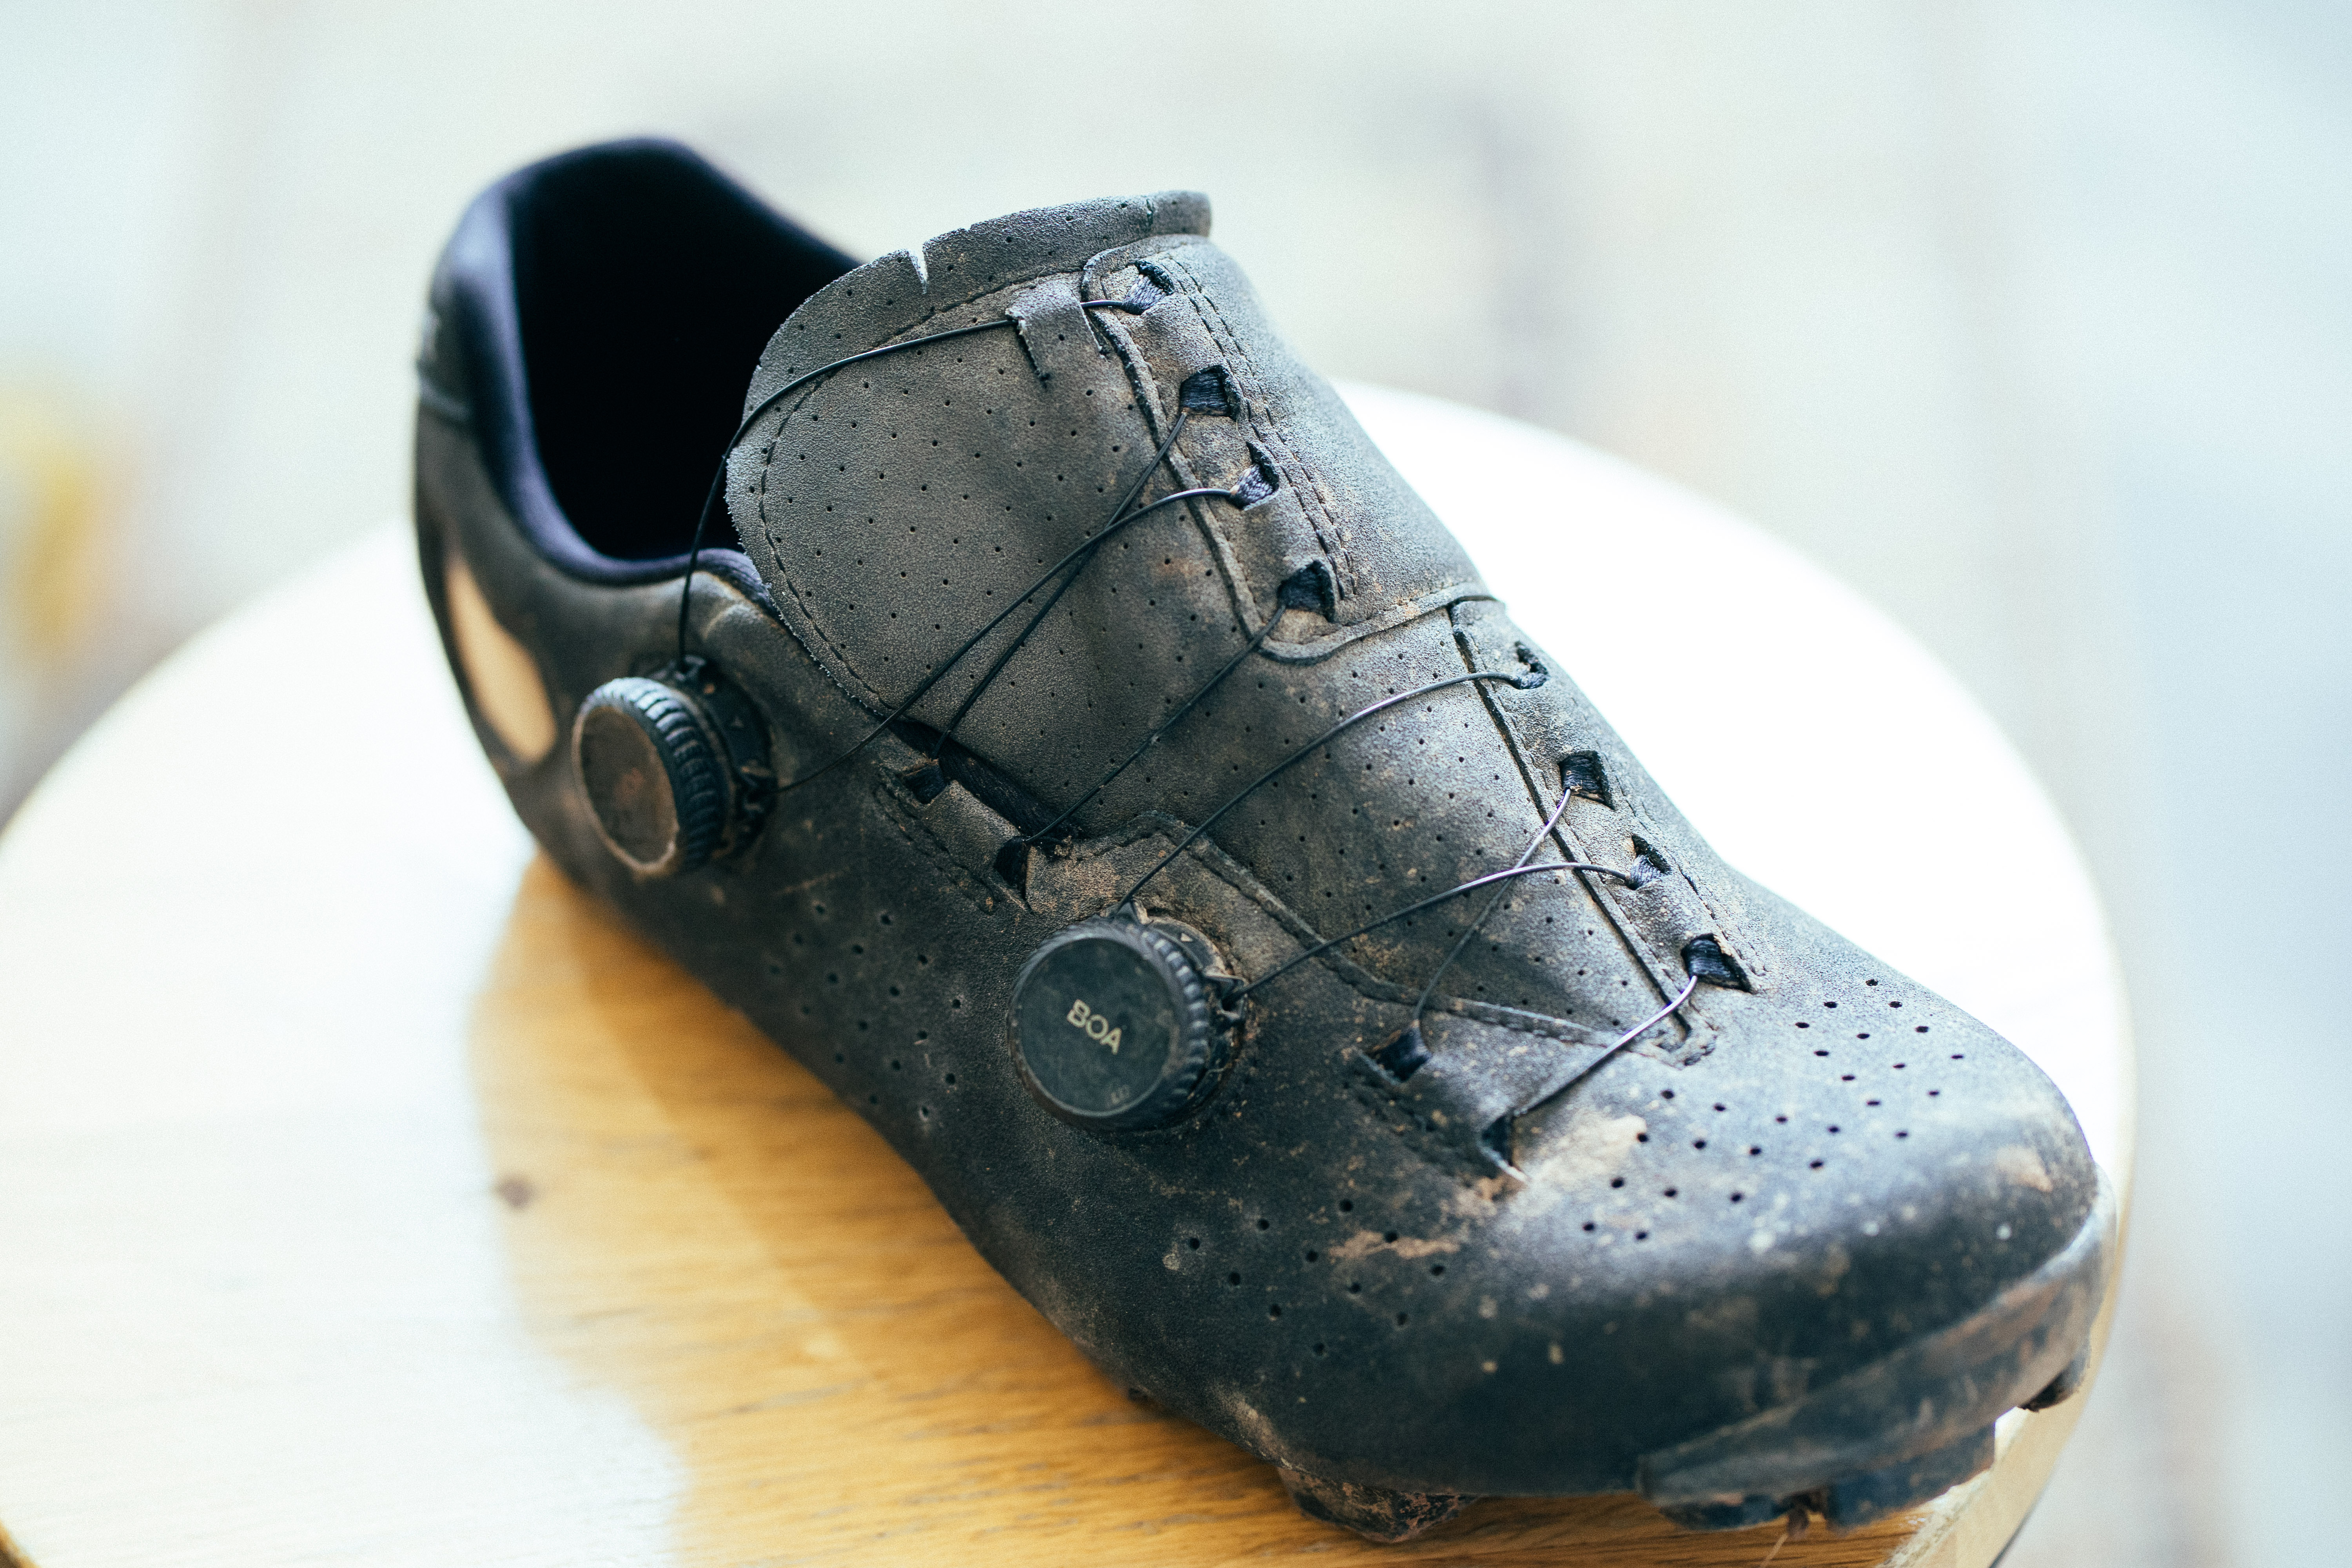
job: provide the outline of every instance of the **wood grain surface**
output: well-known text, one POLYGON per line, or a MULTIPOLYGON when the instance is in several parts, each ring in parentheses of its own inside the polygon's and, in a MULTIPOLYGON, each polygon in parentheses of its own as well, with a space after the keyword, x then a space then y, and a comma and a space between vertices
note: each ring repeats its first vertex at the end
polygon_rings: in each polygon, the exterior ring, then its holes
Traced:
MULTIPOLYGON (((1924 1510, 1847 1535, 1679 1534, 1636 1498, 1485 1501, 1422 1542, 1380 1548, 1297 1515, 1268 1467, 1186 1423, 1129 1401, 992 1272, 878 1137, 773 1045, 562 879, 515 826, 455 707, 402 540, 385 536, 206 635, 132 694, 47 781, 0 842, 0 1563, 49 1568, 348 1563, 1217 1563, 1301 1555, 1319 1562, 1984 1567, 2036 1498, 2082 1404, 2005 1420, 1996 1468, 1924 1510)), ((1810 701, 1899 708, 1886 760, 1801 805, 1706 781, 1734 763, 1678 752, 1677 672, 1610 662, 1622 626, 1514 605, 1646 753, 1661 739, 1664 783, 1737 861, 1824 879, 1790 891, 2011 1034, 2061 1079, 2111 1171, 2128 1177, 2128 1041, 2095 904, 2046 805, 1971 706, 1896 633, 1753 531, 1570 447, 1405 401, 1363 398, 1368 422, 1409 470, 1483 441, 1522 487, 1450 517, 1498 581, 1538 583, 1559 570, 1526 521, 1526 494, 1582 498, 1593 515, 1644 526, 1628 550, 1706 550, 1777 607, 1832 624, 1810 701), (1971 849, 1989 832, 2042 854, 2057 890, 2023 911, 1971 849), (1803 846, 1829 830, 1886 836, 1876 879, 1813 868, 1803 846)), ((1727 609, 1712 636, 1754 634, 1727 609)), ((1780 759, 1732 760, 1767 780, 1780 759)))
MULTIPOLYGON (((526 869, 473 1022, 472 1051, 517 1285, 534 1331, 583 1368, 608 1368, 641 1410, 678 1441, 694 1485, 681 1512, 684 1562, 852 1559, 873 1548, 891 1561, 966 1562, 1031 1553, 1039 1561, 1218 1562, 1311 1552, 1319 1562, 1573 1563, 1618 1568, 1758 1563, 1780 1540, 1779 1525, 1709 1537, 1678 1532, 1639 1499, 1485 1502, 1430 1539, 1381 1547, 1300 1519, 1268 1467, 1181 1420, 1131 1403, 981 1262, 914 1175, 848 1107, 674 965, 631 936, 540 858, 526 869), (841 1499, 842 1507, 793 1511, 788 1541, 778 1541, 777 1499, 841 1499)), ((1922 1519, 1787 1544, 1778 1563, 1823 1565, 1939 1561, 1896 1554, 1924 1526, 1951 1563, 1989 1561, 2032 1500, 2072 1410, 2011 1421, 2004 1476, 1922 1519)))

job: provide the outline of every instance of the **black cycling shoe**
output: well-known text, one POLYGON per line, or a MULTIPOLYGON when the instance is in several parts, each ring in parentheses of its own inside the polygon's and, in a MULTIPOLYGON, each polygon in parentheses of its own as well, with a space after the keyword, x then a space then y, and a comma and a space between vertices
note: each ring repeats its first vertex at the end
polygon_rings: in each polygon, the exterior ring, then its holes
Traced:
POLYGON ((1561 672, 1514 626, 1448 533, 1274 331, 1191 194, 1088 203, 1003 217, 856 268, 672 145, 593 148, 522 170, 469 208, 434 279, 418 425, 416 512, 424 572, 485 747, 547 852, 830 1082, 913 1163, 991 1263, 1111 1374, 1279 1466, 1307 1511, 1397 1540, 1478 1495, 1641 1491, 1694 1527, 1737 1527, 1803 1504, 1843 1525, 1915 1503, 1982 1468, 1997 1415, 2071 1386, 2102 1289, 2114 1215, 2072 1113, 2042 1073, 1982 1026, 1723 866, 1561 672))

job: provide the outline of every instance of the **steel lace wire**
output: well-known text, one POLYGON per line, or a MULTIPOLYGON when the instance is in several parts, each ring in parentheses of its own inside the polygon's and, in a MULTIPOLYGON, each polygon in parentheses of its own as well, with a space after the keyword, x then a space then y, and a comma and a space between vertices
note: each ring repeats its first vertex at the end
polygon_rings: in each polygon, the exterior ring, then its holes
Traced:
MULTIPOLYGON (((770 393, 741 419, 721 452, 713 479, 697 519, 681 587, 677 643, 679 658, 685 658, 690 599, 688 593, 711 518, 724 489, 728 466, 735 451, 756 423, 800 386, 852 364, 913 348, 985 331, 1020 327, 1019 320, 1010 317, 953 328, 848 355, 793 377, 770 393)), ((1108 308, 1140 313, 1133 299, 1082 300, 1082 308, 1088 310, 1108 308)), ((1186 411, 1180 408, 1176 425, 1180 428, 1186 411)), ((1172 447, 1176 429, 1171 429, 1168 446, 1172 447)), ((1157 470, 1157 461, 1145 476, 1157 470)))
MULTIPOLYGON (((942 728, 930 753, 933 761, 942 754, 948 740, 1001 671, 1043 622, 1093 557, 1090 551, 1069 572, 1024 627, 1009 641, 942 728)), ((1114 525, 1124 516, 1174 449, 1192 413, 1180 404, 1167 434, 1150 465, 1139 473, 1111 510, 1114 525)), ((1077 555, 1076 551, 1024 593, 1022 603, 1077 555)), ((1229 492, 1195 490, 1160 498, 1154 506, 1195 495, 1229 492)), ((1108 526, 1095 536, 1095 544, 1107 538, 1110 530, 1108 526)), ((966 647, 954 656, 960 659, 966 647)))
MULTIPOLYGON (((1496 891, 1477 921, 1465 931, 1417 999, 1408 1027, 1416 1027, 1438 980, 1503 895, 1501 884, 1520 876, 1559 871, 1608 875, 1633 885, 1633 875, 1616 868, 1580 860, 1530 865, 1530 858, 1554 832, 1574 793, 1567 789, 1513 867, 1475 879, 1387 914, 1353 931, 1318 943, 1232 994, 1233 1002, 1298 964, 1348 941, 1478 887, 1496 886, 1496 891)), ((1289 754, 1228 799, 1156 860, 1113 907, 1132 910, 1136 897, 1149 882, 1207 832, 1208 828, 1257 789, 1303 757, 1315 752, 1360 722, 1381 711, 1444 689, 1491 680, 1504 681, 1524 690, 1543 684, 1543 675, 1524 676, 1496 671, 1475 671, 1439 679, 1370 704, 1339 721, 1314 741, 1289 754)), ((1678 1010, 1695 992, 1698 978, 1694 973, 1680 992, 1659 1011, 1603 1049, 1603 1059, 1678 1010)))
MULTIPOLYGON (((1416 1030, 1441 978, 1461 954, 1503 899, 1506 890, 1499 886, 1475 918, 1469 924, 1433 973, 1417 998, 1407 1029, 1416 1030)), ((1622 1036, 1603 1052, 1603 1058, 1631 1043, 1650 1028, 1677 1012, 1694 993, 1699 981, 1693 971, 1680 994, 1666 1003, 1663 1008, 1622 1036)), ((1575 791, 1563 787, 1561 798, 1514 867, 1513 871, 1541 869, 1529 864, 1530 858, 1556 830, 1575 791)), ((1633 889, 1643 885, 1632 873, 1620 869, 1570 862, 1565 868, 1610 875, 1633 889)))
POLYGON ((1527 876, 1551 872, 1581 871, 1612 876, 1631 883, 1631 874, 1595 863, 1570 860, 1530 864, 1530 858, 1556 828, 1573 793, 1563 790, 1561 801, 1548 816, 1532 841, 1512 867, 1479 876, 1386 914, 1341 935, 1318 942, 1235 992, 1235 1000, 1326 951, 1466 892, 1527 876))
POLYGON ((712 481, 698 516, 681 585, 677 642, 679 658, 685 658, 690 598, 689 591, 709 521, 724 489, 729 465, 736 450, 756 423, 800 386, 849 365, 901 351, 985 331, 1018 326, 1017 320, 1007 318, 950 329, 852 354, 790 378, 761 400, 740 421, 721 452, 712 481))
POLYGON ((919 682, 910 695, 898 707, 846 749, 811 773, 778 786, 779 793, 802 786, 847 761, 907 714, 963 658, 1068 563, 1089 552, 1118 531, 1158 511, 1165 505, 1203 495, 1232 497, 1228 490, 1181 492, 1144 504, 1103 528, 1097 535, 1066 555, 1053 568, 944 660, 938 669, 919 682))
MULTIPOLYGON (((1494 671, 1475 671, 1442 679, 1367 706, 1336 724, 1313 742, 1290 753, 1220 805, 1153 864, 1113 907, 1132 910, 1135 898, 1150 880, 1206 833, 1207 829, 1255 791, 1303 757, 1314 753, 1356 724, 1381 711, 1444 689, 1491 680, 1504 681, 1526 690, 1543 684, 1541 674, 1531 677, 1494 671)), ((1631 875, 1613 868, 1580 862, 1531 865, 1525 862, 1552 833, 1573 792, 1563 790, 1563 797, 1517 866, 1466 883, 1390 914, 1360 931, 1323 942, 1234 994, 1231 1001, 1310 957, 1372 929, 1479 886, 1499 884, 1517 876, 1549 871, 1591 871, 1613 876, 1631 883, 1631 875)), ((1577 1076, 1581 1077, 1680 1009, 1695 993, 1699 979, 1694 972, 1681 989, 1664 1006, 1602 1048, 1599 1056, 1577 1076)), ((1426 986, 1408 1026, 1416 1027, 1431 989, 1426 986)))
MULTIPOLYGON (((1417 998, 1405 1028, 1415 1033, 1442 977, 1457 960, 1502 900, 1507 889, 1498 886, 1475 918, 1471 921, 1430 976, 1417 998)), ((1678 1011, 1695 991, 1698 979, 1694 972, 1680 994, 1665 1004, 1664 1007, 1621 1037, 1602 1053, 1604 1058, 1632 1042, 1658 1023, 1678 1011)), ((1563 786, 1560 799, 1511 870, 1537 870, 1529 862, 1547 839, 1552 836, 1575 794, 1573 790, 1563 786)), ((1642 885, 1631 873, 1605 867, 1577 868, 1612 875, 1631 888, 1642 885)), ((1500 883, 1503 875, 1485 879, 1500 883)))
POLYGON ((1010 661, 1023 648, 1080 575, 1092 554, 1064 574, 1053 591, 1026 623, 1008 641, 940 730, 928 753, 931 761, 938 761, 962 721, 1010 661))
POLYGON ((1141 876, 1112 907, 1130 909, 1136 897, 1151 879, 1206 833, 1207 829, 1261 786, 1306 756, 1311 755, 1355 725, 1381 712, 1439 690, 1485 681, 1507 681, 1525 690, 1541 683, 1541 679, 1493 671, 1474 671, 1458 676, 1444 678, 1377 701, 1347 717, 1311 742, 1282 759, 1204 817, 1141 876))
MULTIPOLYGON (((1695 993, 1700 981, 1695 973, 1688 976, 1680 991, 1659 1010, 1599 1049, 1596 1055, 1548 1089, 1536 1100, 1507 1113, 1503 1124, 1542 1103, 1553 1100, 1587 1078, 1652 1028, 1678 1011, 1695 993)), ((1518 1178, 1525 1180, 1507 1150, 1501 1154, 1504 1166, 1518 1178)))
MULTIPOLYGON (((1191 410, 1180 407, 1155 455, 1123 494, 1112 519, 1061 558, 916 685, 908 698, 850 746, 810 773, 777 786, 778 794, 802 786, 845 763, 908 713, 957 664, 1048 583, 1076 563, 1079 570, 1112 534, 1172 503, 1212 497, 1235 500, 1231 490, 1202 487, 1176 492, 1136 507, 1132 503, 1167 459, 1189 420, 1191 410)), ((688 573, 680 589, 679 647, 683 658, 692 568, 698 552, 712 502, 723 489, 727 462, 751 426, 797 387, 828 373, 887 353, 1019 323, 1010 320, 958 328, 853 355, 803 374, 764 397, 738 428, 721 462, 698 525, 688 573)), ((1002 657, 988 674, 1003 668, 1002 657)))
POLYGON ((1234 993, 1231 1000, 1237 1000, 1322 953, 1388 924, 1480 888, 1523 877, 1549 873, 1584 871, 1623 876, 1612 868, 1589 862, 1569 861, 1522 865, 1486 873, 1379 917, 1349 931, 1317 942, 1234 993))
POLYGON ((1104 790, 1173 728, 1175 724, 1214 690, 1217 686, 1253 654, 1256 653, 1270 637, 1279 615, 1278 607, 1276 615, 1268 617, 1264 626, 1231 660, 1159 724, 1125 758, 1117 763, 1093 786, 1039 829, 1017 836, 1016 841, 1028 844, 1043 843, 1077 811, 1104 790))
MULTIPOLYGON (((1099 530, 1069 552, 917 684, 908 698, 851 746, 814 771, 778 786, 779 794, 805 784, 850 759, 905 715, 968 655, 1057 575, 1063 577, 1052 595, 983 673, 939 735, 930 754, 937 759, 955 729, 1112 534, 1168 505, 1196 499, 1240 500, 1231 489, 1191 487, 1137 507, 1133 504, 1174 448, 1192 411, 1180 405, 1166 437, 1099 530)), ((692 582, 711 517, 723 493, 730 461, 755 425, 796 390, 849 365, 910 349, 1021 324, 1008 317, 943 331, 848 355, 787 379, 746 413, 726 445, 696 522, 681 584, 677 641, 679 658, 685 658, 692 582)), ((1523 689, 1541 684, 1542 679, 1493 671, 1474 671, 1432 682, 1368 705, 1280 761, 1221 805, 1151 866, 1113 907, 1130 908, 1144 887, 1228 812, 1286 769, 1379 712, 1452 687, 1500 679, 1523 689)), ((1564 797, 1517 863, 1391 912, 1353 931, 1319 942, 1235 994, 1237 997, 1327 950, 1466 891, 1546 871, 1578 871, 1632 879, 1617 869, 1575 860, 1533 866, 1528 862, 1556 825, 1570 795, 1564 797)), ((1254 638, 1096 784, 1036 833, 1021 835, 1019 841, 1036 843, 1105 789, 1268 639, 1279 609, 1254 638)), ((1416 1027, 1435 985, 1504 895, 1497 889, 1424 986, 1412 1016, 1416 1027)), ((1678 1009, 1696 989, 1694 974, 1674 1000, 1608 1048, 1618 1049, 1678 1009)), ((1129 300, 1082 300, 1081 309, 1136 310, 1129 300)))
MULTIPOLYGON (((1656 1025, 1679 1011, 1695 992, 1699 983, 1698 974, 1693 973, 1688 975, 1680 992, 1657 1011, 1622 1036, 1602 1053, 1604 1057, 1632 1043, 1656 1025)), ((1586 1071, 1600 1065, 1597 1059, 1586 1071)))
MULTIPOLYGON (((1505 896, 1506 889, 1498 886, 1476 917, 1472 920, 1432 973, 1418 996, 1406 1027, 1416 1030, 1442 976, 1453 965, 1505 896)), ((1527 866, 1557 827, 1575 793, 1563 785, 1559 801, 1514 864, 1515 868, 1527 866)), ((1612 872, 1631 884, 1633 879, 1623 872, 1612 872)))
MULTIPOLYGON (((961 723, 999 674, 1041 625, 1061 597, 1076 581, 1091 557, 1090 553, 1068 572, 1042 607, 998 655, 935 739, 929 755, 932 761, 938 760, 961 723)), ((1135 516, 1181 501, 1199 499, 1221 499, 1239 502, 1233 489, 1202 486, 1160 497, 1118 521, 1121 526, 1135 516)), ((1042 580, 1024 594, 1024 602, 1044 584, 1042 580)), ((1108 536, 1111 529, 1106 528, 1096 542, 1108 536)))

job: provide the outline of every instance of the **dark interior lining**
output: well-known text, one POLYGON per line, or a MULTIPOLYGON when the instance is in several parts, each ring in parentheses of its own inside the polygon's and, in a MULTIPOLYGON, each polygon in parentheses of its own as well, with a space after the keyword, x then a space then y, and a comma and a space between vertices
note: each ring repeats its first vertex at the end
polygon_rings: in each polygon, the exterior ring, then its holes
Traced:
MULTIPOLYGON (((761 353, 776 328, 813 292, 855 265, 849 258, 799 229, 684 150, 644 145, 554 163, 517 195, 512 212, 516 302, 530 415, 547 484, 572 528, 595 552, 620 561, 653 561, 684 554, 761 353)), ((731 522, 719 508, 706 547, 738 548, 731 522)))

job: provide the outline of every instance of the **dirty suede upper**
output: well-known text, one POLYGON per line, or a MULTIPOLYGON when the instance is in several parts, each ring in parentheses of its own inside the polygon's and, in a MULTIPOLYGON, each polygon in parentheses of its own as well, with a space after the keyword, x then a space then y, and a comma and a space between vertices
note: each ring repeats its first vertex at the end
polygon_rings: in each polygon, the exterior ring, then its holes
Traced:
MULTIPOLYGON (((636 879, 602 850, 563 757, 519 762, 480 730, 519 809, 556 858, 799 1056, 913 1162, 990 1260, 1111 1373, 1264 1455, 1308 1473, 1412 1490, 1549 1493, 1633 1486, 1644 1459, 1700 1445, 1841 1387, 1879 1423, 1916 1426, 1913 1453, 1979 1428, 2063 1362, 2095 1301, 2095 1266, 2033 1290, 2093 1229, 2098 1181, 2069 1110, 2042 1073, 1979 1024, 1721 865, 1559 668, 1517 629, 1435 519, 1272 330, 1239 270, 1207 241, 1204 200, 1169 195, 1016 215, 856 268, 809 300, 772 338, 744 406, 812 369, 884 344, 992 321, 1015 323, 850 364, 804 384, 756 423, 729 465, 728 507, 769 602, 718 579, 693 585, 691 637, 768 715, 785 795, 748 849, 685 878, 636 879), (1021 1088, 1005 1032, 1013 973, 1055 930, 1106 910, 1181 836, 1278 760, 1305 752, 1145 886, 1144 910, 1198 929, 1242 979, 1267 974, 1316 941, 1516 859, 1570 790, 1549 855, 1626 868, 1638 885, 1566 873, 1511 883, 1432 1001, 1426 1063, 1401 1075, 1373 1058, 1484 899, 1474 894, 1307 963, 1247 998, 1229 1080, 1192 1121, 1165 1132, 1103 1137, 1055 1121, 1021 1088), (818 774, 990 616, 1105 524, 1175 423, 1177 387, 1212 364, 1231 377, 1238 405, 1192 416, 1142 498, 1201 485, 1241 493, 1165 509, 1107 542, 959 721, 955 716, 1027 617, 1018 613, 915 705, 914 719, 954 732, 980 769, 931 796, 909 788, 921 733, 891 734, 818 774), (1010 881, 999 863, 1018 818, 1061 812, 1269 626, 1267 641, 1010 881), (1677 1020, 1604 1061, 1604 1046, 1681 987, 1697 938, 1725 956, 1677 1020), (1449 687, 1307 751, 1340 719, 1392 692, 1481 669, 1521 679, 1449 687), (1999 1335, 1878 1387, 1870 1378, 2007 1303, 1999 1335), (1291 582, 1321 584, 1312 607, 1279 606, 1291 582)), ((675 589, 593 583, 551 561, 505 514, 466 426, 431 409, 420 416, 418 525, 436 606, 446 552, 463 554, 502 622, 529 640, 561 713, 613 675, 656 668, 675 645, 675 589)))
MULTIPOLYGON (((795 394, 738 450, 731 497, 740 533, 783 614, 830 672, 877 713, 891 711, 983 620, 1110 521, 1110 509, 1164 440, 1185 377, 1221 365, 1240 391, 1240 417, 1192 417, 1151 494, 1271 476, 1271 492, 1251 507, 1193 501, 1119 532, 1025 638, 1018 613, 917 703, 912 717, 944 726, 1009 645, 1021 644, 957 727, 956 737, 1056 812, 1083 794, 1278 615, 1262 658, 1221 684, 1149 757, 1076 813, 1078 827, 1099 833, 1150 811, 1194 821, 1257 773, 1371 700, 1473 668, 1526 669, 1521 647, 1475 629, 1492 619, 1489 594, 1459 546, 1370 443, 1341 402, 1276 335, 1240 271, 1205 238, 1205 200, 1168 195, 1015 216, 931 241, 920 269, 904 251, 866 265, 819 292, 775 334, 749 392, 751 407, 812 366, 887 342, 1011 316, 1020 327, 871 360, 795 394), (1325 613, 1276 609, 1279 584, 1318 562, 1328 572, 1325 613), (1146 282, 1162 296, 1142 313, 1083 310, 1080 297, 1123 299, 1146 282)), ((1460 688, 1388 715, 1352 745, 1347 809, 1306 776, 1276 780, 1217 826, 1217 842, 1319 929, 1343 931, 1517 857, 1545 817, 1478 692, 1460 688)), ((1643 1016, 1667 993, 1581 889, 1531 903, 1515 897, 1449 975, 1464 997, 1542 1016, 1545 1027, 1597 1038, 1643 1016), (1513 935, 1548 914, 1564 939, 1538 947, 1513 935)), ((1435 966, 1458 933, 1457 910, 1440 909, 1367 938, 1368 984, 1387 995, 1435 966)))

